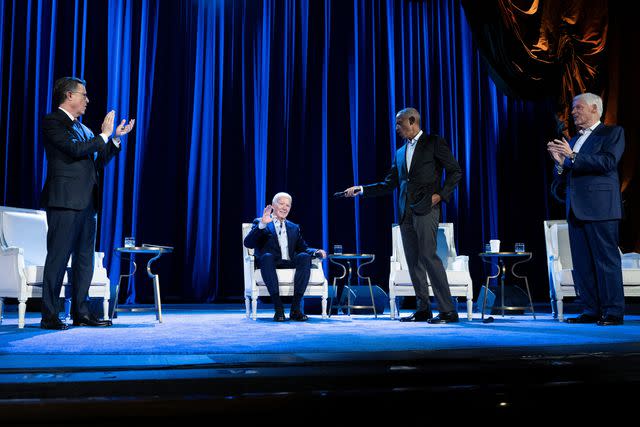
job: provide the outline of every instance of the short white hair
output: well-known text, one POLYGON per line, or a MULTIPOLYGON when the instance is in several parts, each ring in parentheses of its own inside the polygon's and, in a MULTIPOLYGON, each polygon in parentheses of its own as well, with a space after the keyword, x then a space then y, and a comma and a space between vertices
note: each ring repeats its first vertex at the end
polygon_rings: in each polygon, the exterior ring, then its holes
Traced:
POLYGON ((290 203, 292 203, 292 196, 289 194, 285 192, 279 192, 273 197, 272 202, 272 204, 276 204, 280 198, 284 197, 289 199, 290 203))
POLYGON ((588 105, 595 105, 598 113, 598 117, 601 118, 603 113, 603 103, 601 97, 595 94, 586 92, 588 93, 583 93, 578 95, 574 97, 574 102, 578 100, 582 100, 584 102, 588 105))

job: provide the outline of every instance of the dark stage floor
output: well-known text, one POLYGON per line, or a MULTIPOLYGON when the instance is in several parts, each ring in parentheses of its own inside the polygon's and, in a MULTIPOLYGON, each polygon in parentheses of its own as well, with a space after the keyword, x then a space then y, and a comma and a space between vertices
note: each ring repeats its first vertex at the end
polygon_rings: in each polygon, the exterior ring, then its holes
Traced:
POLYGON ((475 423, 592 420, 599 414, 635 415, 640 379, 640 317, 634 307, 623 327, 557 324, 541 305, 537 321, 528 315, 498 316, 492 325, 481 324, 477 313, 472 321, 463 320, 459 325, 408 325, 389 320, 387 314, 377 319, 372 316, 333 316, 325 321, 314 315, 310 323, 277 325, 270 321, 269 308, 260 309, 258 321, 245 320, 237 305, 187 307, 166 307, 164 324, 158 324, 151 314, 121 313, 111 329, 76 328, 51 334, 36 327, 38 313, 29 313, 26 329, 16 330, 14 315, 10 309, 0 327, 0 406, 2 425, 30 424, 103 424, 149 421, 215 421, 223 417, 239 422, 252 421, 282 424, 395 423, 417 420, 422 426, 431 422, 468 422, 475 423), (93 342, 95 353, 70 344, 77 341, 93 342), (140 344, 120 347, 112 343, 129 339, 140 344), (145 344, 147 332, 157 338, 152 345, 145 344), (182 335, 204 336, 203 342, 182 335))

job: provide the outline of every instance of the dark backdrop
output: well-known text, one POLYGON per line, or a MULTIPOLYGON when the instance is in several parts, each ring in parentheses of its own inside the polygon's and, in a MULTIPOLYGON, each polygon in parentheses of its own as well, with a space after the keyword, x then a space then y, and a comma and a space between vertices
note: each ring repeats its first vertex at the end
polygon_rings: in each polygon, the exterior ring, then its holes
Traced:
MULTIPOLYGON (((465 174, 442 219, 455 224, 457 253, 469 255, 476 296, 483 281, 483 266, 477 255, 490 238, 500 238, 507 249, 522 241, 535 255, 528 269, 536 300, 548 300, 543 220, 562 218, 564 209, 548 193, 552 166, 545 152, 545 143, 557 134, 558 96, 546 93, 534 99, 519 98, 496 88, 474 39, 461 4, 456 0, 410 1, 250 1, 60 0, 22 1, 2 0, 0 15, 0 141, 0 201, 5 205, 36 208, 47 165, 38 128, 41 117, 50 110, 53 80, 72 74, 86 79, 90 102, 83 122, 96 131, 108 109, 116 109, 118 117, 137 119, 135 131, 127 137, 121 154, 106 170, 103 212, 99 219, 99 248, 104 252, 112 281, 117 280, 121 263, 113 248, 121 245, 124 236, 135 235, 137 242, 175 246, 175 252, 157 263, 165 302, 220 302, 243 296, 241 225, 257 216, 278 190, 293 194, 292 220, 301 223, 305 239, 313 246, 329 249, 337 242, 347 251, 375 252, 377 260, 370 270, 376 283, 388 287, 391 224, 397 220, 392 198, 361 200, 333 200, 330 195, 349 186, 383 179, 398 143, 393 127, 395 111, 412 105, 422 113, 424 130, 445 136, 465 174)), ((154 298, 148 279, 139 276, 128 288, 128 302, 149 302, 154 298)))

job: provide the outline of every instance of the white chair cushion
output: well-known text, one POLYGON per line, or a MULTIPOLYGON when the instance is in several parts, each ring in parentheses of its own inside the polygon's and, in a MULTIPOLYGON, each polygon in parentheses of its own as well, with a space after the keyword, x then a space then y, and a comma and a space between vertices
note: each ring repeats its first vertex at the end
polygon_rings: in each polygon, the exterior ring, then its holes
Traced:
POLYGON ((564 269, 560 271, 560 282, 561 286, 573 286, 574 284, 573 278, 572 271, 571 269, 564 269))
MULTIPOLYGON (((450 286, 467 286, 471 281, 469 272, 465 271, 455 271, 447 270, 446 272, 448 281, 450 286)), ((395 286, 412 286, 412 284, 409 272, 406 270, 399 270, 395 272, 394 280, 395 286)))
POLYGON ((10 246, 23 248, 25 263, 35 265, 44 265, 47 252, 46 242, 47 232, 47 228, 46 215, 43 211, 30 213, 26 212, 7 212, 3 212, 2 231, 6 244, 10 246))
MULTIPOLYGON (((43 274, 44 266, 40 265, 26 265, 25 268, 25 273, 27 285, 32 285, 36 284, 41 285, 43 281, 43 274)), ((68 283, 67 273, 65 273, 63 280, 63 284, 68 283)))
MULTIPOLYGON (((288 283, 293 284, 294 280, 295 269, 277 269, 276 271, 278 278, 279 283, 282 284, 288 283)), ((309 286, 323 285, 325 280, 322 270, 316 268, 312 268, 309 281, 309 286)), ((260 270, 258 268, 255 272, 256 283, 260 286, 265 286, 260 270)))
MULTIPOLYGON (((640 269, 622 269, 623 278, 623 282, 626 288, 630 286, 640 286, 640 269)), ((625 290, 625 294, 627 294, 627 290, 625 290)))

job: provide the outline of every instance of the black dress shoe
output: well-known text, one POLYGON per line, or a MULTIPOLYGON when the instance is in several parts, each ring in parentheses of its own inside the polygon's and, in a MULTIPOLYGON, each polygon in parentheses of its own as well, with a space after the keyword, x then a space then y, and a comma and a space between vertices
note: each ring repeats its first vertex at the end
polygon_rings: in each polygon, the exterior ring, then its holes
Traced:
POLYGON ((606 315, 596 322, 598 326, 607 326, 622 325, 623 323, 623 318, 621 317, 606 315))
POLYGON ((431 311, 418 311, 407 317, 401 318, 400 317, 400 322, 426 322, 433 317, 431 311))
POLYGON ((296 321, 303 322, 308 320, 309 319, 307 315, 306 315, 300 311, 291 311, 290 314, 289 318, 294 321, 296 321))
POLYGON ((67 324, 58 319, 55 319, 51 320, 41 320, 41 321, 40 325, 41 329, 56 330, 66 330, 70 327, 67 324))
POLYGON ((459 317, 457 312, 456 311, 453 311, 449 312, 444 312, 440 313, 435 317, 431 319, 428 320, 428 323, 432 324, 436 324, 455 323, 459 321, 459 317))
POLYGON ((73 322, 73 326, 81 326, 102 327, 108 327, 112 326, 112 320, 100 320, 91 316, 87 316, 89 317, 84 317, 74 318, 73 322))
POLYGON ((586 314, 584 314, 584 313, 576 317, 566 319, 566 323, 573 324, 590 324, 595 323, 599 320, 597 316, 586 314))
POLYGON ((274 316, 273 320, 277 322, 285 322, 286 320, 286 318, 284 312, 276 312, 274 316))

